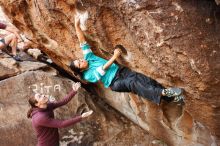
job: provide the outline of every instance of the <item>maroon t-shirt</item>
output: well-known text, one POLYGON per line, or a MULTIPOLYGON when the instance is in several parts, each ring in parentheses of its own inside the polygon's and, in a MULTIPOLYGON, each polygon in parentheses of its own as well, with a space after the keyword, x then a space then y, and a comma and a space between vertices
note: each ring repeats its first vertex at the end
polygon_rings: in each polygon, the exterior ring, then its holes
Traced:
POLYGON ((76 116, 70 119, 64 120, 62 120, 54 119, 54 114, 53 110, 56 108, 66 104, 71 100, 76 93, 73 89, 69 94, 64 97, 62 101, 52 103, 48 103, 48 105, 46 109, 35 108, 32 113, 32 125, 37 135, 37 139, 38 141, 37 146, 58 146, 59 144, 59 137, 58 128, 63 128, 69 126, 78 122, 82 120, 81 116, 76 116))
POLYGON ((6 27, 6 25, 2 23, 0 23, 0 29, 5 29, 6 27))

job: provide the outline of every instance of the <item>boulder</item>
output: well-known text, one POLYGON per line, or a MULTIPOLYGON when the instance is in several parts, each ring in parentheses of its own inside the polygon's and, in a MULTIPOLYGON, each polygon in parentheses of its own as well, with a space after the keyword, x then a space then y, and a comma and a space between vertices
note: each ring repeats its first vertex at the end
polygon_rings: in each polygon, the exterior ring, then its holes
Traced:
POLYGON ((0 52, 0 80, 2 80, 10 77, 15 76, 24 72, 28 71, 32 71, 40 69, 45 69, 52 70, 56 72, 56 71, 51 68, 45 64, 43 63, 38 62, 29 58, 30 61, 27 61, 17 62, 10 56, 2 52, 0 52))
MULTIPOLYGON (((60 142, 62 146, 71 145, 82 145, 80 146, 89 145, 119 145, 123 144, 132 145, 136 144, 141 145, 150 145, 156 139, 147 133, 136 125, 114 110, 97 97, 88 93, 82 88, 72 100, 66 105, 54 111, 56 119, 67 119, 90 109, 94 111, 93 115, 87 119, 75 125, 60 130, 60 142), (142 141, 143 138, 147 140, 142 141)), ((30 119, 27 119, 26 114, 29 108, 27 100, 35 92, 39 92, 50 95, 51 99, 60 100, 70 91, 73 81, 39 70, 37 71, 29 71, 7 79, 0 81, 0 89, 1 93, 0 100, 0 136, 1 146, 31 146, 36 145, 36 136, 32 128, 30 119)))
MULTIPOLYGON (((121 44, 125 46, 128 54, 121 57, 118 62, 136 71, 140 72, 153 78, 167 87, 172 86, 176 86, 184 88, 186 97, 185 106, 179 106, 172 103, 163 103, 159 106, 147 101, 132 94, 116 93, 104 88, 100 84, 95 87, 96 94, 103 98, 109 104, 141 127, 155 136, 162 139, 169 145, 215 145, 220 144, 220 125, 218 121, 220 113, 219 90, 220 83, 219 69, 220 56, 219 49, 220 27, 219 8, 214 1, 210 1, 206 0, 202 1, 193 0, 189 1, 175 0, 171 1, 167 0, 160 1, 134 0, 131 1, 117 0, 110 1, 106 0, 89 0, 82 1, 84 8, 79 11, 89 11, 89 19, 87 23, 87 32, 85 32, 88 41, 91 45, 93 50, 97 55, 107 59, 111 57, 114 45, 121 44)), ((42 1, 29 0, 31 1, 19 0, 15 1, 1 0, 0 2, 5 12, 14 25, 22 31, 44 52, 49 55, 54 62, 61 67, 74 76, 68 65, 71 60, 82 57, 82 53, 79 47, 74 28, 74 22, 75 8, 78 8, 74 1, 60 1, 56 0, 42 1)))

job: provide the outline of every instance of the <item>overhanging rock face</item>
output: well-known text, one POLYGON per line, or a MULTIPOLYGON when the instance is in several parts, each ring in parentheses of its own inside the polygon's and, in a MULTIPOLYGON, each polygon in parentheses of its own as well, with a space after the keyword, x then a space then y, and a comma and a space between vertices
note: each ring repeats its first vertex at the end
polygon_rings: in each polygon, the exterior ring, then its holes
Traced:
MULTIPOLYGON (((111 105, 143 128, 170 145, 194 145, 198 144, 209 145, 215 145, 219 143, 220 135, 220 125, 218 119, 220 119, 220 102, 218 99, 220 95, 220 81, 219 71, 220 55, 219 51, 220 45, 220 9, 214 1, 198 1, 194 0, 190 1, 185 1, 177 0, 171 1, 167 0, 159 1, 135 0, 131 1, 117 0, 108 1, 90 0, 82 1, 84 6, 86 7, 90 17, 87 24, 88 28, 86 35, 88 40, 93 47, 94 52, 98 55, 108 59, 113 51, 113 46, 117 44, 123 44, 127 49, 128 54, 118 60, 120 63, 154 78, 165 86, 178 86, 185 89, 186 101, 185 106, 178 106, 172 103, 168 104, 164 103, 159 106, 153 104, 143 99, 131 94, 117 93, 104 89, 100 84, 97 93, 107 101, 111 105)), ((13 1, 1 0, 1 4, 14 25, 15 25, 35 42, 37 46, 50 56, 53 61, 69 72, 71 72, 67 66, 70 60, 83 57, 75 34, 74 25, 75 1, 60 1, 56 0, 42 1, 38 1, 32 0, 28 1, 22 0, 13 1)))

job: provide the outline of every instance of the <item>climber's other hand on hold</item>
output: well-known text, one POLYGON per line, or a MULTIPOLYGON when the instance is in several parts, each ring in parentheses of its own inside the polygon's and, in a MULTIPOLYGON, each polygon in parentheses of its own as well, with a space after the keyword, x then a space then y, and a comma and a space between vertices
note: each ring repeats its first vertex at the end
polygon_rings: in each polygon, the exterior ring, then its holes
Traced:
POLYGON ((122 53, 120 49, 115 49, 114 52, 114 57, 117 58, 122 54, 120 53, 122 53))
POLYGON ((127 55, 127 51, 125 47, 123 45, 119 44, 114 47, 116 49, 120 49, 122 52, 122 54, 127 55))

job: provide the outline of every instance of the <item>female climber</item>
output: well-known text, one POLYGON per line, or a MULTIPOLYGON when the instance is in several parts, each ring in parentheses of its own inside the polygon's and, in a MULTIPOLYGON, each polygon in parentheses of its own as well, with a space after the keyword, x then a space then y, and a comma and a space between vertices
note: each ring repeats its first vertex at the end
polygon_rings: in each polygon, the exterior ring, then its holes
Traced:
POLYGON ((133 71, 126 67, 122 67, 113 63, 120 55, 122 50, 124 49, 122 45, 116 45, 113 56, 108 60, 106 60, 95 55, 90 48, 89 44, 86 42, 85 37, 81 29, 79 24, 80 22, 78 17, 75 17, 75 28, 78 39, 80 43, 80 46, 83 52, 84 59, 73 60, 70 64, 70 68, 76 73, 80 74, 83 80, 94 83, 101 81, 107 89, 109 86, 113 91, 122 92, 131 92, 143 97, 159 105, 161 99, 168 101, 174 100, 172 101, 177 102, 183 101, 182 89, 178 88, 165 88, 160 84, 156 81, 140 73, 133 71))

